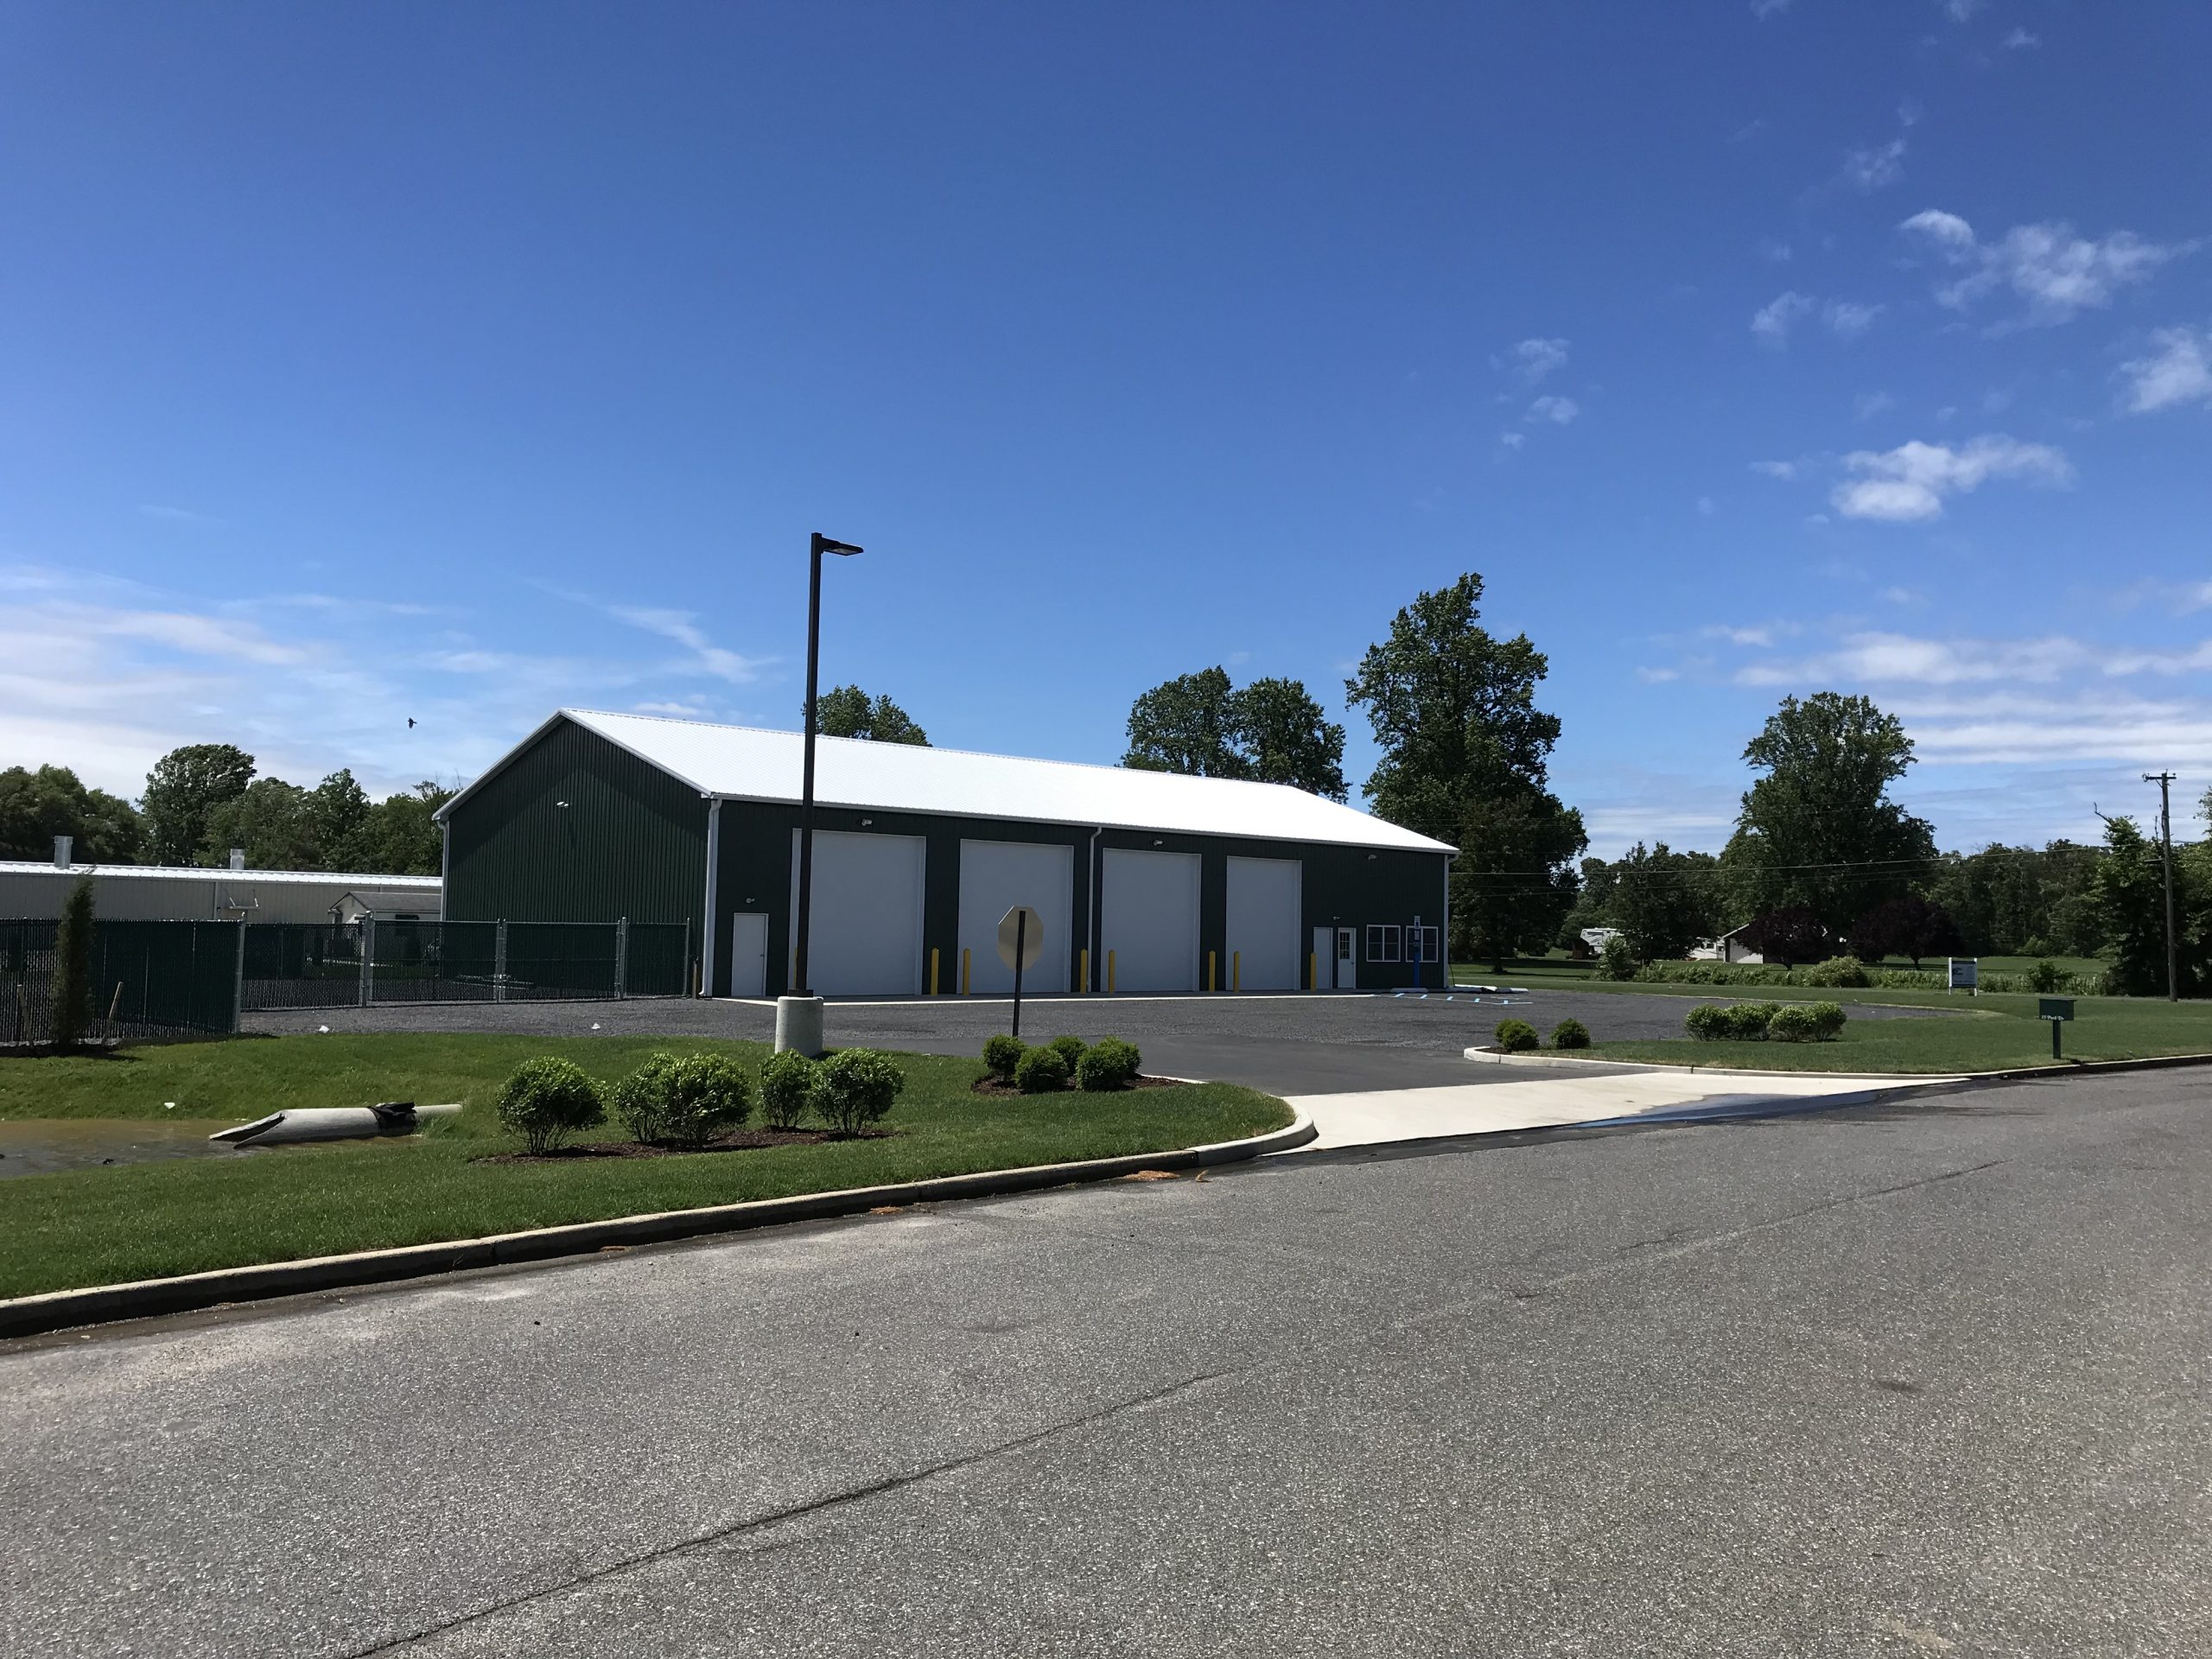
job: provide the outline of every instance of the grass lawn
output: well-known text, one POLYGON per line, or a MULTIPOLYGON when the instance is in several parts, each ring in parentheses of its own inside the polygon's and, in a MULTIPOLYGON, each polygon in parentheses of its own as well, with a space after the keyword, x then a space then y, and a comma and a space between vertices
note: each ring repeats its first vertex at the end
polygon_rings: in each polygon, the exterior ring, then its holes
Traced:
MULTIPOLYGON (((1939 1073, 2050 1065, 2049 1027, 2036 1015, 2037 998, 2025 995, 1984 995, 1970 1002, 1938 993, 1859 992, 1823 993, 1793 988, 1750 990, 1732 988, 1713 993, 1713 1000, 1815 1000, 1826 995, 1837 1001, 1973 1008, 1955 1019, 1851 1020, 1841 1039, 1835 1043, 1700 1042, 1688 1039, 1597 1044, 1589 1052, 1592 1058, 1660 1064, 1700 1064, 1777 1070, 1939 1073)), ((2076 1001, 2076 1019, 2063 1028, 2063 1050, 2069 1060, 2117 1059, 2212 1052, 2212 1001, 2171 1004, 2153 999, 2082 998, 2076 1001)))
MULTIPOLYGON (((971 1093, 980 1060, 899 1055, 908 1084, 887 1121, 888 1138, 642 1159, 577 1160, 532 1165, 485 1165, 473 1160, 518 1147, 493 1112, 498 1088, 518 1060, 547 1052, 566 1054, 610 1083, 653 1051, 726 1050, 752 1065, 766 1055, 761 1044, 622 1038, 557 1039, 428 1033, 286 1036, 128 1050, 117 1058, 0 1059, 0 1118, 177 1117, 239 1122, 286 1106, 365 1104, 377 1100, 461 1101, 464 1112, 416 1137, 48 1173, 0 1179, 0 1296, 502 1232, 581 1221, 1027 1165, 1173 1149, 1266 1132, 1291 1121, 1280 1100, 1228 1084, 1095 1095, 991 1097, 971 1093)), ((582 1139, 620 1140, 613 1122, 582 1139)))

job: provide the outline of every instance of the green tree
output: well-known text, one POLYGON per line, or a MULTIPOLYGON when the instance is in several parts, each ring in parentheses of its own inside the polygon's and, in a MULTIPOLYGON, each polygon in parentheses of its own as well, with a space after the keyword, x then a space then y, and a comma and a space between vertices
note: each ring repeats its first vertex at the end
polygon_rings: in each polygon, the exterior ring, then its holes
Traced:
POLYGON ((149 773, 141 804, 151 857, 156 864, 185 865, 193 863, 208 838, 211 817, 215 809, 243 795, 256 773, 255 758, 230 744, 200 744, 179 747, 161 757, 149 773))
POLYGON ((1672 852, 1662 841, 1647 850, 1641 841, 1613 867, 1612 918, 1624 931, 1630 951, 1639 962, 1681 960, 1694 945, 1717 931, 1714 924, 1718 862, 1710 855, 1672 852))
POLYGON ((872 701, 858 684, 848 684, 820 695, 817 706, 817 731, 822 734, 926 747, 929 743, 925 731, 888 696, 878 696, 872 701))
POLYGON ((1913 764, 1912 744, 1899 721, 1864 697, 1822 692, 1803 700, 1788 696, 1743 753, 1747 764, 1764 773, 1743 797, 1738 825, 1724 855, 1738 906, 1762 912, 1798 906, 1810 910, 1831 932, 1840 935, 1875 904, 1905 893, 1932 865, 1935 850, 1930 827, 1888 798, 1887 788, 1913 764))
MULTIPOLYGON (((2113 952, 2107 979, 2113 992, 2127 995, 2164 995, 2167 990, 2164 879, 2159 845, 2129 818, 2106 818, 2106 845, 2091 886, 2113 952)), ((2177 965, 2179 993, 2185 996, 2202 994, 2206 966, 2205 893, 2193 849, 2177 849, 2174 863, 2177 924, 2177 965)))
POLYGON ((427 779, 410 791, 391 795, 371 807, 360 840, 359 870, 375 874, 434 875, 442 872, 443 836, 434 814, 457 791, 427 779))
POLYGON ((1127 721, 1128 747, 1121 764, 1126 767, 1212 778, 1249 779, 1250 762, 1239 744, 1232 683, 1225 669, 1217 666, 1173 677, 1137 696, 1127 721))
POLYGON ((315 862, 306 868, 325 870, 355 871, 366 869, 367 840, 372 804, 366 794, 346 767, 326 777, 315 790, 308 791, 304 804, 315 862))
POLYGON ((57 931, 49 1031, 50 1041, 56 1049, 72 1049, 82 1040, 91 1021, 91 958, 95 921, 92 882, 80 878, 65 899, 57 931))
POLYGON ((255 779, 238 796, 212 808, 195 862, 220 867, 227 863, 232 849, 243 849, 248 867, 257 869, 312 870, 321 868, 309 792, 279 778, 264 777, 255 779))
POLYGON ((1262 678, 1235 689, 1225 669, 1217 666, 1166 681, 1140 696, 1133 703, 1127 727, 1128 747, 1121 764, 1132 768, 1282 784, 1339 801, 1347 794, 1341 767, 1345 731, 1330 720, 1300 679, 1262 678))
POLYGON ((99 789, 86 786, 69 768, 43 765, 35 772, 18 766, 0 772, 0 858, 46 860, 52 855, 54 836, 64 835, 73 837, 73 858, 90 862, 137 862, 143 847, 143 828, 138 814, 127 802, 99 789))
POLYGON ((1534 694, 1548 665, 1525 635, 1500 641, 1478 625, 1482 577, 1471 572, 1445 588, 1422 594, 1395 616, 1388 640, 1370 647, 1346 687, 1347 702, 1365 709, 1383 756, 1363 788, 1379 817, 1458 845, 1452 896, 1453 950, 1484 957, 1498 967, 1517 950, 1547 945, 1575 902, 1579 885, 1573 863, 1587 842, 1580 816, 1548 791, 1548 760, 1560 731, 1558 719, 1536 709, 1534 694))

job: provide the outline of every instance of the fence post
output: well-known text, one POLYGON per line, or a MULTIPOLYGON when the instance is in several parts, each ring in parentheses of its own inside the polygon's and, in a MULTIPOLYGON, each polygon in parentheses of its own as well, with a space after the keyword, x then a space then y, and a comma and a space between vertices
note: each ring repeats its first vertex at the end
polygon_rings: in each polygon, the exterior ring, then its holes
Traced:
POLYGON ((508 923, 503 917, 495 922, 494 1000, 499 1001, 507 1000, 508 923))
POLYGON ((616 925, 614 976, 614 994, 617 999, 626 998, 626 964, 629 923, 626 916, 618 918, 616 925))
POLYGON ((238 925, 236 964, 233 982, 233 1001, 230 1027, 233 1035, 242 1030, 243 987, 245 973, 246 921, 242 917, 238 925))
POLYGON ((364 915, 360 922, 360 951, 359 1006, 368 1007, 373 1000, 373 978, 375 920, 372 915, 364 915))

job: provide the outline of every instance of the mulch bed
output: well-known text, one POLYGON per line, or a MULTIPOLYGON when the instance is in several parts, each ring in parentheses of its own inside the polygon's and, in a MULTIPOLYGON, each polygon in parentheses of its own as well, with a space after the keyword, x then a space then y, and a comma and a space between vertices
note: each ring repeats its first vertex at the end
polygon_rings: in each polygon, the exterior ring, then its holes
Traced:
MULTIPOLYGON (((1001 1081, 988 1073, 971 1084, 971 1091, 982 1095, 997 1097, 1018 1096, 1023 1093, 1015 1084, 1001 1081)), ((1136 1090, 1183 1088, 1190 1085, 1179 1080, 1140 1075, 1128 1087, 1136 1090)), ((1082 1092, 1072 1080, 1058 1092, 1082 1092)))
POLYGON ((738 1152, 785 1146, 817 1144, 837 1141, 887 1138, 897 1132, 887 1129, 868 1130, 849 1137, 815 1129, 783 1130, 762 1128, 740 1131, 721 1136, 696 1148, 627 1141, 577 1144, 561 1147, 544 1155, 535 1155, 522 1152, 498 1153, 471 1160, 471 1163, 496 1165, 540 1164, 588 1159, 627 1159, 689 1155, 693 1153, 738 1152))

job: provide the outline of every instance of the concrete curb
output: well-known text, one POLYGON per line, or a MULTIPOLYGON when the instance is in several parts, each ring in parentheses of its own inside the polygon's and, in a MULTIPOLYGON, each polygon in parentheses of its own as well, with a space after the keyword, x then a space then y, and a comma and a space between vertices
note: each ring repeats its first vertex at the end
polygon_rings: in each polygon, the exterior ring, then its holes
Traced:
POLYGON ((2212 1065, 2212 1053, 2099 1061, 2074 1061, 1987 1071, 1936 1073, 1857 1073, 1732 1067, 1692 1064, 1671 1065, 1527 1052, 1510 1054, 1484 1046, 1464 1049, 1464 1058, 1478 1063, 1564 1068, 1599 1068, 1609 1071, 1673 1075, 1688 1074, 1764 1078, 1821 1077, 1899 1085, 2024 1080, 2212 1065))
POLYGON ((374 1284, 456 1271, 589 1254, 610 1246, 658 1243, 865 1212, 874 1208, 978 1198, 1114 1179, 1142 1170, 1184 1170, 1243 1161, 1306 1144, 1319 1134, 1310 1114, 1300 1111, 1290 1126, 1260 1136, 1171 1151, 1031 1166, 568 1224, 510 1234, 217 1270, 187 1275, 60 1291, 0 1300, 0 1339, 72 1327, 197 1310, 226 1304, 374 1284))

